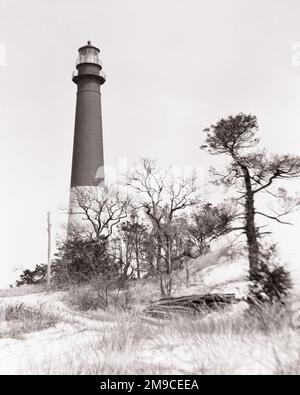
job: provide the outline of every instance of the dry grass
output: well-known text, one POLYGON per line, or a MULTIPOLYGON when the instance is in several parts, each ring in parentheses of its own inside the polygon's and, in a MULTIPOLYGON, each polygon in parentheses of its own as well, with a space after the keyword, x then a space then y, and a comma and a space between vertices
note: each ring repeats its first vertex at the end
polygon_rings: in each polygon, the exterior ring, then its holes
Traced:
MULTIPOLYGON (((246 304, 242 303, 224 311, 212 313, 204 319, 180 316, 168 321, 143 320, 140 313, 150 301, 160 299, 159 286, 150 279, 144 279, 132 285, 131 290, 132 303, 131 310, 116 308, 114 303, 107 310, 99 309, 92 311, 95 292, 90 288, 78 289, 67 297, 68 305, 75 306, 77 310, 71 310, 63 303, 59 306, 74 316, 74 322, 58 323, 47 306, 43 308, 40 317, 38 312, 21 308, 19 313, 17 308, 6 310, 0 321, 0 336, 29 334, 20 342, 9 339, 9 347, 2 348, 0 339, 0 373, 53 375, 54 374, 88 375, 171 374, 300 374, 300 331, 293 326, 289 310, 276 306, 270 306, 246 312, 246 304), (50 326, 56 325, 53 331, 42 332, 50 326), (13 331, 14 324, 17 329, 13 331)), ((224 251, 205 256, 191 264, 191 276, 197 286, 201 286, 201 271, 217 264, 224 251)), ((180 293, 184 294, 188 291, 194 292, 193 285, 189 287, 184 285, 184 270, 179 275, 180 293)))
POLYGON ((43 305, 35 306, 28 306, 22 303, 4 306, 0 309, 0 338, 15 338, 22 339, 25 334, 44 330, 54 326, 59 322, 58 317, 46 309, 43 305))
POLYGON ((66 296, 65 300, 69 306, 74 307, 76 310, 85 312, 102 309, 106 310, 113 307, 117 307, 121 310, 130 310, 133 302, 132 297, 133 293, 131 289, 109 291, 107 297, 107 301, 103 292, 99 292, 100 290, 93 284, 85 284, 87 285, 75 286, 71 286, 66 296))
POLYGON ((152 301, 156 300, 160 298, 160 292, 159 285, 157 279, 153 279, 149 278, 150 279, 142 279, 139 281, 133 284, 131 288, 132 296, 132 303, 138 306, 142 306, 144 307, 150 303, 152 301))
POLYGON ((202 320, 194 318, 179 317, 175 320, 158 322, 154 325, 144 321, 136 313, 114 310, 101 313, 101 326, 92 329, 88 327, 75 331, 71 337, 62 338, 44 347, 43 352, 33 350, 27 353, 18 370, 24 374, 111 374, 234 374, 298 374, 300 365, 299 351, 300 333, 292 327, 289 315, 283 310, 274 306, 250 313, 245 311, 242 304, 237 310, 231 310, 221 313, 215 313, 202 320))
POLYGON ((28 285, 20 287, 16 287, 8 289, 0 289, 0 298, 11 297, 17 297, 44 292, 46 290, 46 286, 41 284, 42 285, 28 285))
POLYGON ((85 311, 94 310, 101 307, 97 300, 97 295, 95 291, 88 284, 83 286, 77 286, 71 287, 65 299, 67 303, 76 309, 81 311, 85 311))

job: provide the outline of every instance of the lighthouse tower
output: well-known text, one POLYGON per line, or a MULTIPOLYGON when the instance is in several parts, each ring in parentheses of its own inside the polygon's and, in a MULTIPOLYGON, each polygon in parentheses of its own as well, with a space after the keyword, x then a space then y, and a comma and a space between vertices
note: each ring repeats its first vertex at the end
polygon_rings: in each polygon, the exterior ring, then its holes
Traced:
POLYGON ((102 124, 101 101, 101 96, 100 87, 106 80, 105 75, 102 71, 102 64, 99 58, 100 50, 94 46, 93 47, 90 41, 86 45, 80 48, 76 68, 77 69, 73 74, 73 81, 77 86, 77 97, 74 138, 72 168, 71 187, 92 186, 97 185, 104 179, 104 173, 101 174, 104 164, 103 147, 102 124))
MULTIPOLYGON (((101 86, 105 83, 106 77, 102 70, 102 63, 99 57, 100 50, 88 41, 87 45, 79 48, 76 69, 73 73, 73 81, 77 86, 77 94, 73 152, 71 181, 70 202, 70 213, 74 210, 72 196, 75 190, 96 186, 104 181, 104 163, 102 122, 101 99, 101 86)), ((72 215, 70 214, 69 218, 69 224, 72 215)))

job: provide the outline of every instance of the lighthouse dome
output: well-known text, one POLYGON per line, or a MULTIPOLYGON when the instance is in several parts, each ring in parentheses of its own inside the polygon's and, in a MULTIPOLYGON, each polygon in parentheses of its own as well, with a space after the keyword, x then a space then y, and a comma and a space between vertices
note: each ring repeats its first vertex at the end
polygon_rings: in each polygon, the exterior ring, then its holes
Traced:
POLYGON ((84 47, 79 48, 78 52, 79 52, 77 60, 77 65, 85 63, 96 64, 102 66, 102 63, 99 57, 100 52, 99 48, 96 47, 92 45, 90 41, 88 41, 87 45, 83 46, 84 47))

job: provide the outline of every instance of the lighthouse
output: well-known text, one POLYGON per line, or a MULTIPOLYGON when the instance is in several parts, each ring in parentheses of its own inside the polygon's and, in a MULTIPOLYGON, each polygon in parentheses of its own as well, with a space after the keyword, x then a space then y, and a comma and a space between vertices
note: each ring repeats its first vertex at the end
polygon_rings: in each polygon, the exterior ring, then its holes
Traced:
POLYGON ((77 94, 75 124, 72 165, 71 188, 77 187, 98 185, 104 178, 103 168, 104 164, 102 122, 101 99, 101 86, 105 83, 106 77, 102 70, 102 64, 99 57, 100 50, 89 41, 86 46, 80 47, 75 71, 72 80, 77 86, 77 94))
POLYGON ((104 182, 104 162, 102 121, 101 98, 101 86, 106 82, 106 77, 102 69, 102 63, 100 59, 100 50, 88 41, 86 45, 78 49, 78 56, 76 64, 76 69, 73 73, 72 80, 77 86, 76 110, 73 147, 72 167, 70 191, 69 226, 72 221, 72 211, 74 211, 74 199, 71 198, 75 191, 89 187, 94 187, 104 182))

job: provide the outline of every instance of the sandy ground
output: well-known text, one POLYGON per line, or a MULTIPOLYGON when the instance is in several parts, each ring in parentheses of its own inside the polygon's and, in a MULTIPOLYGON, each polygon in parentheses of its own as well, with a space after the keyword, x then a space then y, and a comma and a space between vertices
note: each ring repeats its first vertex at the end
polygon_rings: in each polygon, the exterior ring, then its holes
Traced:
POLYGON ((50 356, 52 355, 55 361, 56 355, 73 352, 74 344, 78 349, 87 339, 90 341, 94 334, 104 327, 108 329, 112 324, 108 322, 104 322, 90 318, 87 315, 76 312, 69 308, 63 301, 65 294, 64 292, 47 293, 45 292, 29 295, 13 297, 7 297, 0 299, 0 304, 10 305, 17 304, 21 302, 31 306, 43 305, 50 311, 62 318, 62 322, 53 327, 43 331, 24 335, 21 339, 12 339, 8 338, 0 339, 0 374, 11 374, 18 372, 26 371, 30 366, 30 362, 34 359, 35 363, 44 359, 46 355, 50 356))
MULTIPOLYGON (((0 304, 12 304, 21 302, 33 306, 41 303, 61 317, 62 321, 52 328, 39 332, 27 334, 20 339, 0 339, 0 374, 129 374, 133 373, 144 374, 219 374, 269 374, 278 369, 278 359, 280 359, 280 367, 288 361, 297 361, 300 341, 299 333, 287 329, 283 332, 275 333, 272 338, 264 334, 235 334, 230 331, 222 333, 212 334, 208 331, 200 334, 194 333, 189 337, 173 333, 172 327, 165 329, 163 338, 159 327, 143 323, 130 335, 128 317, 120 321, 120 326, 117 330, 112 316, 98 313, 80 313, 70 308, 64 301, 65 292, 43 293, 21 296, 0 298, 0 304), (130 340, 119 349, 104 344, 102 339, 109 335, 114 330, 117 337, 129 336, 130 340), (136 336, 143 338, 138 341, 138 348, 134 344, 136 336), (142 335, 140 331, 146 331, 147 335, 142 335), (100 348, 100 342, 104 347, 100 348)), ((239 305, 225 314, 235 316, 243 311, 243 305, 239 305)), ((212 317, 216 326, 219 316, 212 317)))
MULTIPOLYGON (((213 327, 203 325, 199 328, 189 328, 189 323, 183 322, 186 326, 181 333, 177 328, 177 322, 163 328, 159 323, 146 322, 138 316, 108 312, 93 312, 83 313, 76 310, 67 303, 65 292, 43 292, 29 288, 28 292, 18 289, 0 292, 0 306, 22 303, 32 306, 44 306, 49 311, 60 317, 56 326, 43 331, 25 334, 19 338, 0 338, 0 374, 188 374, 271 374, 278 372, 300 372, 300 331, 288 326, 279 331, 275 331, 271 335, 260 332, 237 333, 230 328, 236 317, 241 317, 246 305, 242 303, 234 306, 223 314, 213 313, 206 319, 213 321, 213 327)), ((179 287, 176 293, 183 295, 199 293, 205 289, 233 293, 243 297, 245 290, 245 266, 235 264, 221 265, 207 271, 203 277, 203 270, 198 271, 198 263, 190 267, 195 284, 187 288, 179 287)), ((143 287, 137 292, 146 293, 147 289, 143 287)), ((5 325, 4 321, 0 321, 0 325, 5 325)), ((184 272, 181 281, 184 283, 184 272)))

